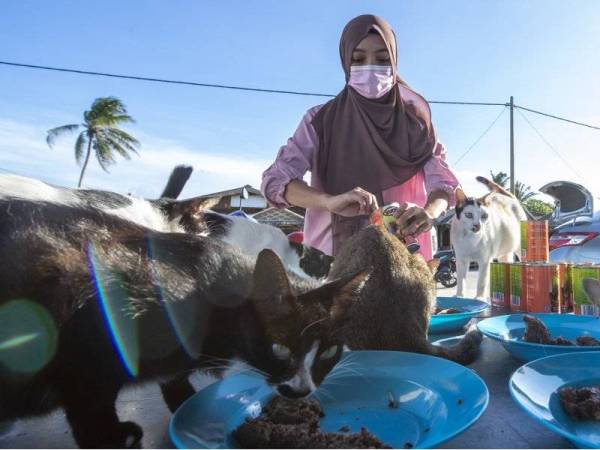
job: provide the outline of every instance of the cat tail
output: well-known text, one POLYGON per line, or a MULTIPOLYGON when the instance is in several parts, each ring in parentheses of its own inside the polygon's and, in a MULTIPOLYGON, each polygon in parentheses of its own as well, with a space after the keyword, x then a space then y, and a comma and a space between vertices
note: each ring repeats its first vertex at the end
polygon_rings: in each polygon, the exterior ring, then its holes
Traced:
POLYGON ((451 360, 463 365, 467 365, 475 361, 479 354, 479 350, 482 339, 482 335, 475 326, 472 326, 458 343, 452 346, 446 347, 442 346, 438 346, 428 343, 428 353, 432 355, 451 360))
POLYGON ((482 176, 477 176, 476 179, 479 182, 487 186, 490 191, 493 192, 507 196, 515 199, 514 195, 496 183, 482 176))

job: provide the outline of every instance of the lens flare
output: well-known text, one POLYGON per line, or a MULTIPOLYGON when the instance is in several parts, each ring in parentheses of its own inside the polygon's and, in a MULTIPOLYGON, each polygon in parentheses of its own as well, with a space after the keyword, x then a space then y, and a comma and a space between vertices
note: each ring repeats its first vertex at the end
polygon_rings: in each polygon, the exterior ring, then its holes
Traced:
POLYGON ((112 272, 102 260, 102 255, 95 247, 93 243, 89 243, 87 249, 87 257, 89 270, 95 287, 98 301, 115 350, 119 357, 128 375, 132 378, 138 375, 139 367, 139 350, 138 325, 131 307, 128 294, 124 288, 120 274, 112 272))
POLYGON ((0 306, 0 364, 15 372, 34 373, 42 369, 53 359, 56 352, 58 341, 58 332, 53 318, 43 305, 27 299, 14 299, 0 306))
POLYGON ((206 325, 205 323, 200 323, 206 316, 197 310, 203 305, 199 302, 190 301, 183 298, 174 298, 169 294, 170 290, 162 288, 170 281, 168 279, 163 280, 163 275, 161 272, 160 265, 156 262, 167 260, 168 256, 164 254, 159 245, 158 247, 150 237, 147 241, 147 254, 150 261, 150 274, 155 288, 155 292, 167 316, 178 342, 189 357, 195 360, 199 357, 202 344, 201 337, 204 333, 202 331, 206 325))

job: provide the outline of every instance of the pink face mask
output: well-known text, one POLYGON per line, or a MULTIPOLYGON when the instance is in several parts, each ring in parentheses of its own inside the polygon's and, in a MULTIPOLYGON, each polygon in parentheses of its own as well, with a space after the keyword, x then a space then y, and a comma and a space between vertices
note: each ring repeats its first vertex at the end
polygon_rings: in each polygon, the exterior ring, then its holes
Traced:
POLYGON ((367 98, 380 98, 392 89, 394 82, 393 72, 391 66, 371 65, 364 65, 360 66, 350 66, 350 78, 347 84, 355 89, 359 94, 367 98))

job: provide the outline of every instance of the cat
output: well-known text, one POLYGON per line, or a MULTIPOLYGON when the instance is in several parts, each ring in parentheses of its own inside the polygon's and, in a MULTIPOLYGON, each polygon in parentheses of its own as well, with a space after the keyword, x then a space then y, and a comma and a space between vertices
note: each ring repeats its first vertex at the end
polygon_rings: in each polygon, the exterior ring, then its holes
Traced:
POLYGON ((477 262, 479 268, 476 297, 489 301, 489 267, 492 260, 511 261, 515 253, 520 259, 520 221, 527 220, 527 216, 519 201, 512 194, 493 182, 480 176, 475 179, 488 187, 491 191, 480 199, 468 198, 460 188, 456 190, 456 200, 455 215, 452 220, 451 225, 450 237, 456 255, 457 273, 457 296, 463 297, 467 274, 471 261, 477 262))
POLYGON ((475 360, 482 337, 477 330, 471 328, 459 343, 451 347, 434 346, 428 342, 427 337, 430 318, 435 308, 435 284, 433 276, 424 259, 419 255, 412 255, 403 243, 380 225, 371 225, 356 234, 343 243, 332 265, 329 277, 346 277, 369 266, 371 273, 352 308, 349 319, 343 331, 345 343, 352 350, 390 350, 423 353, 449 359, 462 364, 469 364, 475 360))
POLYGON ((271 248, 282 260, 286 266, 300 275, 319 279, 326 277, 332 258, 316 248, 290 242, 282 231, 275 227, 241 218, 217 213, 209 210, 219 202, 218 198, 195 197, 183 200, 176 200, 191 173, 191 167, 178 166, 174 169, 160 199, 149 200, 107 191, 84 189, 71 189, 51 185, 35 179, 13 175, 0 175, 0 199, 20 199, 38 202, 47 202, 85 208, 94 208, 136 223, 156 231, 189 233, 206 236, 211 235, 237 246, 254 259, 262 249, 271 248))
POLYGON ((214 236, 226 242, 239 247, 249 256, 254 257, 262 250, 266 248, 273 250, 282 260, 289 269, 302 276, 308 276, 318 279, 326 278, 334 258, 315 248, 290 241, 280 229, 269 225, 263 224, 240 217, 230 216, 209 211, 204 211, 203 218, 208 230, 208 235, 214 236))
POLYGON ((0 421, 49 412, 62 406, 79 447, 121 447, 141 442, 142 430, 136 423, 118 421, 114 403, 122 386, 200 369, 217 369, 225 363, 238 358, 261 373, 276 393, 293 399, 311 394, 340 358, 344 343, 339 332, 348 320, 350 308, 369 275, 365 270, 323 283, 288 272, 272 250, 261 251, 254 262, 235 247, 213 238, 181 233, 160 233, 95 208, 2 198, 0 202, 0 348, 0 421))

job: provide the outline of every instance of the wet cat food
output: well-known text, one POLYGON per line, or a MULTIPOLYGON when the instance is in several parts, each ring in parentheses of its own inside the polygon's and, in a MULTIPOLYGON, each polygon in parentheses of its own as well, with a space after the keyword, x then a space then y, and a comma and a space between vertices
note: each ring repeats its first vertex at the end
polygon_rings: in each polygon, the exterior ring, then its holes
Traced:
POLYGON ((559 396, 561 404, 566 413, 572 418, 576 420, 600 420, 600 386, 591 387, 575 388, 569 387, 560 389, 559 396))
POLYGON ((248 419, 232 433, 241 448, 368 448, 392 448, 385 444, 363 427, 359 433, 350 433, 347 426, 339 430, 344 433, 327 433, 320 430, 319 420, 324 414, 317 400, 291 400, 276 396, 263 410, 261 414, 255 419, 248 419))
POLYGON ((434 314, 437 315, 443 315, 460 313, 461 311, 455 308, 451 308, 443 309, 439 307, 436 307, 434 314))
POLYGON ((526 331, 524 337, 525 342, 535 343, 549 345, 566 345, 570 346, 574 345, 583 346, 595 346, 600 345, 600 341, 590 336, 583 336, 577 337, 575 342, 564 338, 560 336, 556 338, 551 338, 550 334, 543 322, 536 318, 531 316, 525 315, 522 320, 526 323, 526 331))

